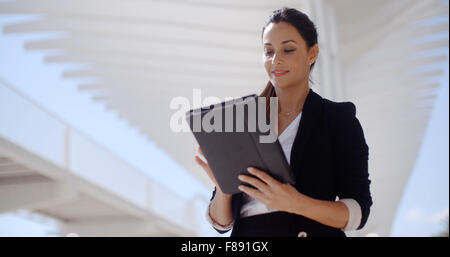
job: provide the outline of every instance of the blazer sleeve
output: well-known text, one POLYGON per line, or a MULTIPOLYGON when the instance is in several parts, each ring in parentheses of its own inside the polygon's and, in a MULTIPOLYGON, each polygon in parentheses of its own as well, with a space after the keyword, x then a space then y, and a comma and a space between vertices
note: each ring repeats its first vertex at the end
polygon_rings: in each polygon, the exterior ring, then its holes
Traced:
POLYGON ((213 227, 218 233, 223 234, 229 231, 232 227, 233 225, 233 221, 231 224, 227 226, 223 226, 216 223, 211 218, 209 210, 211 202, 214 198, 216 193, 216 188, 215 186, 211 196, 209 206, 208 204, 206 216, 207 220, 213 227))
POLYGON ((340 199, 347 198, 351 198, 357 201, 361 208, 361 222, 357 229, 363 228, 368 219, 372 202, 370 190, 370 183, 368 169, 368 165, 369 149, 366 143, 362 127, 359 121, 356 117, 356 106, 351 102, 340 103, 336 109, 339 113, 335 113, 334 118, 334 131, 335 173, 335 186, 337 195, 340 199))

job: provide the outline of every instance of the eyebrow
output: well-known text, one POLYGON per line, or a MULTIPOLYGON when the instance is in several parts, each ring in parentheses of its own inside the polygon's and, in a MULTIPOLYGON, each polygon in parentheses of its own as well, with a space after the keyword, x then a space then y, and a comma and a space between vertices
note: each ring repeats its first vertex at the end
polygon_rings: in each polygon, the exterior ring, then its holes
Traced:
MULTIPOLYGON (((284 43, 292 42, 296 43, 296 41, 292 40, 286 40, 282 42, 280 43, 282 44, 286 44, 284 43)), ((264 45, 272 45, 269 43, 264 43, 264 45)))

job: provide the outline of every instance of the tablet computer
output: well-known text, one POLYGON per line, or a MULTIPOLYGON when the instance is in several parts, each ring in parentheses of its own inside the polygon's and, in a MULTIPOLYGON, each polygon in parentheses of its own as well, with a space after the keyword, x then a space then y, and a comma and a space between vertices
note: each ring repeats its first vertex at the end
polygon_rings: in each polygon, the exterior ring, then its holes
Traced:
MULTIPOLYGON (((217 181, 220 187, 224 193, 231 194, 240 193, 238 186, 244 183, 237 178, 241 174, 252 176, 246 169, 251 166, 258 168, 266 172, 279 181, 283 183, 295 184, 295 177, 289 165, 279 142, 277 132, 275 131, 276 140, 270 143, 262 142, 262 136, 266 136, 271 132, 262 130, 258 123, 259 111, 264 108, 258 108, 258 96, 254 94, 226 101, 207 107, 189 110, 186 114, 186 119, 196 140, 200 146, 205 157, 214 174, 217 181)), ((267 127, 269 123, 265 123, 267 127)))

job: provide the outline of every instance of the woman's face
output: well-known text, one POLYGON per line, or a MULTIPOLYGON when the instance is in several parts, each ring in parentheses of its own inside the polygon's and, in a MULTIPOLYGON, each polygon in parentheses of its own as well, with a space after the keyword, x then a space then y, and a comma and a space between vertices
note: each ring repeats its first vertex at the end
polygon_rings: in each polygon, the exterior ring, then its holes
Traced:
POLYGON ((316 60, 318 51, 317 44, 308 51, 308 48, 306 43, 295 27, 285 22, 278 23, 271 23, 265 28, 263 36, 263 45, 264 49, 263 56, 263 61, 266 71, 273 86, 279 88, 287 88, 287 87, 303 85, 308 79, 311 64, 316 60))

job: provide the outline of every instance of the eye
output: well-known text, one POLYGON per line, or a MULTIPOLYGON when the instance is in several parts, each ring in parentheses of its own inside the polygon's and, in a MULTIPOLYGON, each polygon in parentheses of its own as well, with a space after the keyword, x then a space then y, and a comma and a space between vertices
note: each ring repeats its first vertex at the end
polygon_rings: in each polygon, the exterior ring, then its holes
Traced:
MULTIPOLYGON (((284 52, 287 53, 293 52, 297 49, 285 49, 284 52)), ((270 55, 274 52, 271 50, 267 50, 263 53, 265 53, 265 55, 270 55)))

